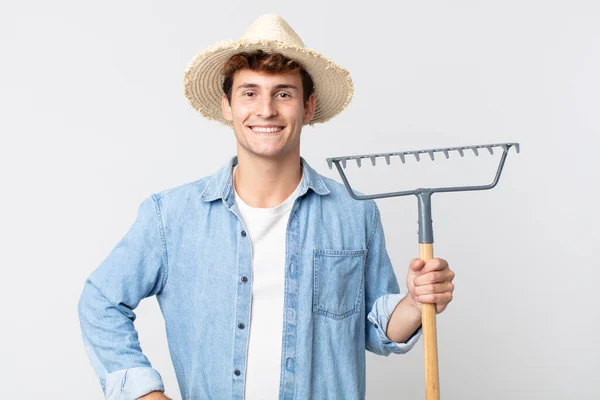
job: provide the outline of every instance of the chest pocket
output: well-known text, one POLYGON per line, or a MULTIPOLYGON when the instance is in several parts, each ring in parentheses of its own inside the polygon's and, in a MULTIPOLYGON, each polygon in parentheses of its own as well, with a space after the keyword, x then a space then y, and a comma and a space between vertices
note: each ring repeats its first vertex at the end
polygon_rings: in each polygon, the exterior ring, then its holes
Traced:
POLYGON ((334 250, 314 249, 314 272, 313 313, 323 315, 335 319, 342 319, 360 311, 364 282, 364 268, 367 250, 334 250))

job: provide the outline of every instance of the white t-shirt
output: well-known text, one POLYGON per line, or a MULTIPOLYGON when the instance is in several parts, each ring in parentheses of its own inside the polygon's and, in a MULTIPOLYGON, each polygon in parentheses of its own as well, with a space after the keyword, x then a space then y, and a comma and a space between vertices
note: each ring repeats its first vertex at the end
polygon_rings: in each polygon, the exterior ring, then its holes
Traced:
POLYGON ((255 208, 248 205, 240 198, 234 186, 235 199, 252 245, 252 298, 246 371, 245 392, 245 400, 274 399, 279 398, 280 370, 283 326, 286 235, 287 225, 292 206, 300 188, 300 183, 293 193, 278 206, 270 208, 255 208))

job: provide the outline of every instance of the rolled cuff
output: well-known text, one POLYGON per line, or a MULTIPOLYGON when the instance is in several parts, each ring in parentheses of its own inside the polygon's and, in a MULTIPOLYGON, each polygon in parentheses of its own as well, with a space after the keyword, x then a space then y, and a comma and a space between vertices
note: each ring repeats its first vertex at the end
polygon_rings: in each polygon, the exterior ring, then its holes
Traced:
POLYGON ((367 318, 372 323, 373 323, 380 341, 383 348, 388 350, 393 353, 400 354, 406 353, 412 349, 422 334, 422 327, 419 327, 417 331, 405 342, 394 342, 389 339, 386 334, 385 331, 392 314, 398 304, 408 293, 392 294, 388 294, 383 296, 376 300, 367 318))
POLYGON ((105 384, 105 395, 107 400, 135 400, 153 391, 165 391, 163 381, 158 371, 150 367, 135 367, 116 371, 106 375, 105 384))

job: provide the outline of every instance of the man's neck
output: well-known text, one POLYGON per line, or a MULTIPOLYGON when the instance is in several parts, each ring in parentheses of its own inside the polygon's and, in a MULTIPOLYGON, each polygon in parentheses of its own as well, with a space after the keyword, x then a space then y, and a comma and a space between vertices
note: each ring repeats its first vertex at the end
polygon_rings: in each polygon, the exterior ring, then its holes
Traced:
POLYGON ((300 182, 302 175, 302 168, 299 154, 289 154, 285 157, 281 159, 275 159, 263 158, 250 155, 238 151, 238 164, 234 178, 235 189, 244 202, 251 207, 260 208, 269 208, 276 207, 289 197, 297 187, 300 182))

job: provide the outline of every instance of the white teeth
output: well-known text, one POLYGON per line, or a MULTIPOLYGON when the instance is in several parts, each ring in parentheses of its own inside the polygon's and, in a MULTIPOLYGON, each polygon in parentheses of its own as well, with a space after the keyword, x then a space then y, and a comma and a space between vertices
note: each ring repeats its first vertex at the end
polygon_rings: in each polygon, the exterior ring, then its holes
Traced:
POLYGON ((267 128, 263 127, 252 127, 251 129, 254 131, 258 132, 262 132, 269 133, 278 132, 282 130, 282 128, 280 127, 271 127, 267 128))

